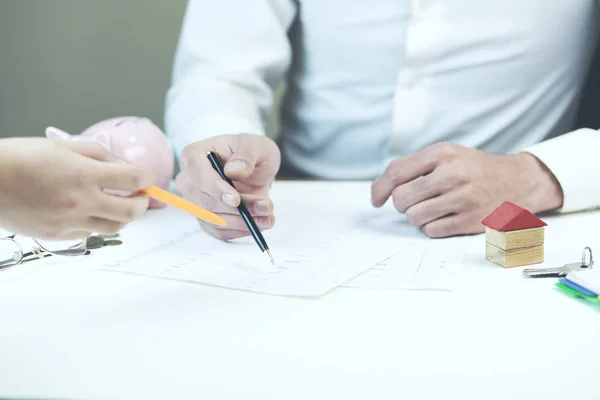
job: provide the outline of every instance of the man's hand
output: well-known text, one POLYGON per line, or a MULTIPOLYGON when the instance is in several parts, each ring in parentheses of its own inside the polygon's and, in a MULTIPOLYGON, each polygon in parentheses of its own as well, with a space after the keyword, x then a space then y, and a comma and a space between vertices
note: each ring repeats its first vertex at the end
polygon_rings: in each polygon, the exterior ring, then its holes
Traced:
POLYGON ((372 202, 375 207, 381 207, 391 195, 395 208, 400 212, 406 214, 409 223, 420 228, 427 236, 437 238, 458 235, 483 233, 484 229, 480 221, 505 201, 511 201, 535 213, 557 209, 562 206, 563 198, 562 190, 555 177, 539 160, 529 153, 521 153, 509 156, 491 154, 459 145, 447 143, 438 143, 412 155, 394 160, 385 171, 372 185, 372 202))
POLYGON ((222 240, 229 240, 249 235, 248 229, 236 208, 242 199, 261 230, 270 228, 274 225, 273 204, 269 197, 269 187, 280 166, 280 152, 276 144, 269 138, 256 135, 242 134, 238 135, 224 135, 214 137, 188 145, 183 151, 181 157, 182 170, 176 178, 177 187, 186 198, 217 214, 227 222, 227 227, 223 228, 199 221, 203 229, 210 234, 222 240), (207 155, 210 151, 214 151, 224 165, 225 174, 233 181, 237 191, 221 178, 209 162, 207 155))
POLYGON ((129 197, 111 195, 104 190, 115 190, 135 193, 156 183, 153 168, 124 164, 108 151, 98 144, 84 141, 57 141, 39 138, 0 139, 0 226, 6 230, 40 239, 80 239, 94 233, 115 233, 144 213, 148 206, 148 197, 141 195, 133 195, 129 197))

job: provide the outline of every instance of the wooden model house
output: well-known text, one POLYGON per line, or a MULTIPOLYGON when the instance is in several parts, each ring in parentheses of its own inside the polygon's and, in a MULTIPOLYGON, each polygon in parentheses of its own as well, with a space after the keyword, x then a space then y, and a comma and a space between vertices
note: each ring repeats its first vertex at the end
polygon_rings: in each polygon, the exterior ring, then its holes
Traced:
POLYGON ((547 224, 526 209, 509 202, 505 202, 484 219, 481 223, 485 226, 486 248, 486 259, 503 267, 508 268, 540 263, 544 262, 544 228, 547 224))

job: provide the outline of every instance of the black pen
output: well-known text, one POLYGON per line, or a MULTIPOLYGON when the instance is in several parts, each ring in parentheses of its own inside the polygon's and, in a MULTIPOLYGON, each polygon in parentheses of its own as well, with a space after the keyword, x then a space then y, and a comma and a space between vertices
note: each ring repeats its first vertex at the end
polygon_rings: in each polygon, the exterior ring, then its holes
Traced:
MULTIPOLYGON (((268 246, 265 240, 245 204, 240 200, 240 205, 237 207, 240 214, 247 226, 251 234, 262 252, 269 258, 270 262, 274 265, 274 261, 268 246)), ((225 181, 235 188, 233 182, 225 175, 223 167, 217 155, 213 152, 208 152, 208 158, 214 168, 225 181)))

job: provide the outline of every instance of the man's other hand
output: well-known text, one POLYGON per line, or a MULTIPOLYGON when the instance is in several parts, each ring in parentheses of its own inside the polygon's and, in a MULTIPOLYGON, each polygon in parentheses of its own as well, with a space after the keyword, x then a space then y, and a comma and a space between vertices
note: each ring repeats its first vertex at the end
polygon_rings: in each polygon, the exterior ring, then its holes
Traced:
POLYGON ((438 238, 451 236, 482 233, 484 229, 480 221, 505 201, 511 201, 535 213, 557 209, 562 206, 563 198, 562 189, 553 174, 535 157, 527 152, 508 156, 491 154, 478 150, 450 143, 438 143, 406 157, 399 158, 391 162, 385 171, 372 185, 372 204, 376 207, 382 207, 391 196, 395 208, 400 212, 406 214, 409 223, 420 228, 429 237, 438 238))

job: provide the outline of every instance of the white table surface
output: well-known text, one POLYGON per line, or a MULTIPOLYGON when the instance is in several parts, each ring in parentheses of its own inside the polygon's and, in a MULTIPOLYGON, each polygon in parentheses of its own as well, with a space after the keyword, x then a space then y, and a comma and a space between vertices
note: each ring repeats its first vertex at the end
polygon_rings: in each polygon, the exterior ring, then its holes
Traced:
MULTIPOLYGON (((458 240, 468 254, 460 288, 454 292, 388 291, 341 288, 319 299, 285 298, 107 272, 80 270, 74 265, 25 266, 11 279, 0 280, 0 397, 83 399, 472 399, 484 400, 507 399, 600 399, 600 312, 553 289, 555 279, 531 280, 522 277, 520 268, 506 270, 484 260, 484 237, 479 235, 458 240)), ((600 212, 547 217, 545 267, 577 260, 584 245, 600 250, 600 212)), ((144 219, 123 231, 123 238, 129 238, 144 219)), ((274 193, 288 185, 298 187, 307 183, 275 184, 274 193)))

